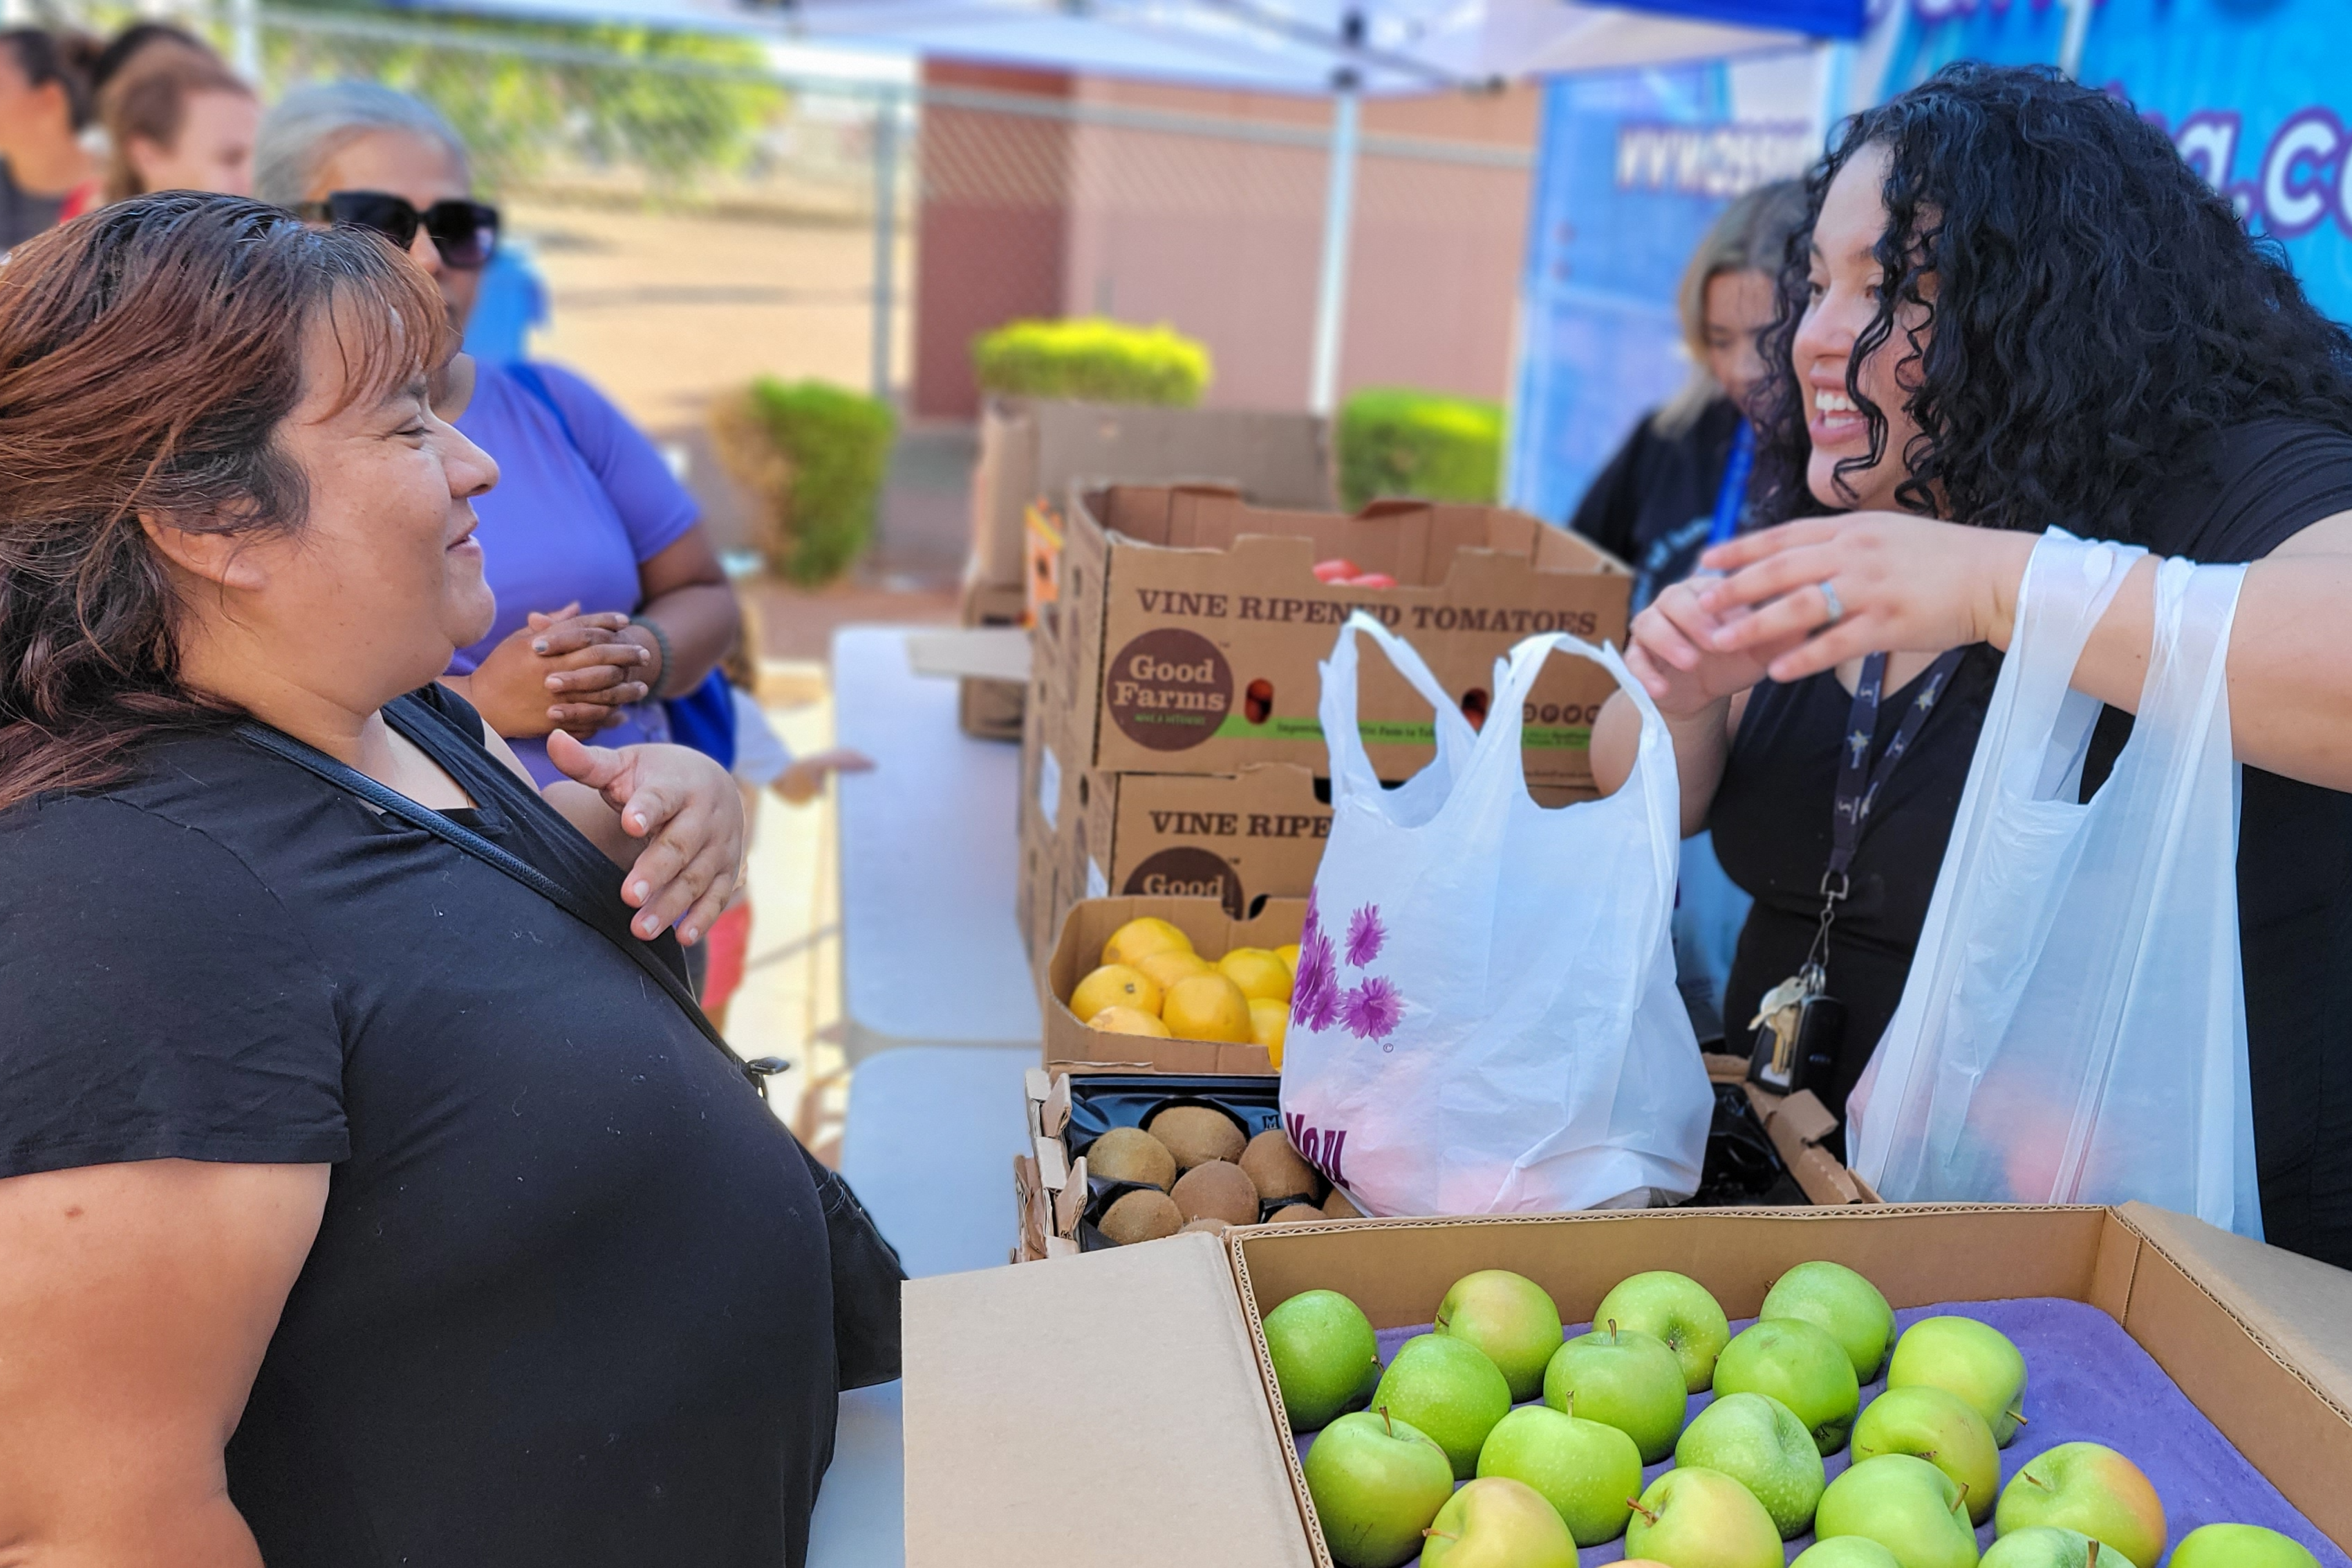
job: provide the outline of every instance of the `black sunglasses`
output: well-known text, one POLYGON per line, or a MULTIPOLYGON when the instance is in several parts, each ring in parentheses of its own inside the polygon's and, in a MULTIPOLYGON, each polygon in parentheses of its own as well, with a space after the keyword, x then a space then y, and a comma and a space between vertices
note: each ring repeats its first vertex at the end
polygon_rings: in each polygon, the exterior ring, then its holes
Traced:
POLYGON ((496 207, 469 200, 452 199, 436 202, 421 212, 406 199, 386 193, 368 191, 337 191, 322 201, 299 204, 295 213, 305 220, 362 227, 380 233, 405 251, 413 243, 420 227, 430 237, 445 266, 470 271, 487 266, 497 249, 500 215, 496 207))

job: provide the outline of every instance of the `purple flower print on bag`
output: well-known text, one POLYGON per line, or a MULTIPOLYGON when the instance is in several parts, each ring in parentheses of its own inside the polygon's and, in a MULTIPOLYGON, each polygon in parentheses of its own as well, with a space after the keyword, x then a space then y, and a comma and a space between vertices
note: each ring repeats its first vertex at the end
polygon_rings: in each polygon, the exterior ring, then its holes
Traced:
POLYGON ((1336 954, 1330 937, 1322 930, 1314 893, 1310 891, 1295 979, 1292 1015, 1294 1022, 1318 1032, 1328 1028, 1339 1014, 1339 997, 1336 954))
POLYGON ((1383 977, 1372 975, 1345 992, 1340 1000, 1340 1011, 1350 1032, 1362 1040, 1383 1040, 1396 1029, 1402 1016, 1403 1002, 1394 984, 1383 977))
POLYGON ((1349 920, 1346 950, 1347 962, 1352 968, 1366 968, 1378 955, 1386 937, 1377 905, 1368 903, 1356 910, 1349 920))

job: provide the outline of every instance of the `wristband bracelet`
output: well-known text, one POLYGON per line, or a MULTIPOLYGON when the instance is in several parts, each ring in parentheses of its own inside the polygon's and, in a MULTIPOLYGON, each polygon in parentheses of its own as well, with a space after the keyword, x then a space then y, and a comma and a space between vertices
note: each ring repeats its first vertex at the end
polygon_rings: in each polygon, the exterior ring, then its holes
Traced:
POLYGON ((672 649, 668 637, 657 623, 643 616, 632 615, 628 625, 646 629, 655 641, 659 659, 659 668, 654 679, 648 682, 650 699, 659 700, 663 697, 661 687, 666 683, 672 666, 672 649))

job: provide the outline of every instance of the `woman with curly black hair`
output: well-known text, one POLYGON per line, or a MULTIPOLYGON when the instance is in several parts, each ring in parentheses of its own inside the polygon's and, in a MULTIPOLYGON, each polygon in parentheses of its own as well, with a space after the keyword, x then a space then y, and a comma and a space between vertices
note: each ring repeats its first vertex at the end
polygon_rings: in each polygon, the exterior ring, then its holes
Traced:
MULTIPOLYGON (((1812 220, 1784 275, 1761 409, 1760 468, 1780 527, 1731 542, 1706 558, 1717 574, 1664 595, 1635 625, 1630 660, 1669 719, 1682 771, 1686 828, 1711 825, 1727 869, 1757 897, 1731 980, 1727 1014, 1761 1021, 1788 999, 1772 989, 1808 961, 1829 888, 1845 888, 1825 945, 1828 988, 1849 1011, 1820 1089, 1840 1110, 1899 999, 2037 535, 2053 525, 2205 563, 2249 563, 2229 657, 2233 742, 2245 769, 2240 849, 2240 920, 2263 1222, 2271 1241, 2352 1266, 2352 659, 2331 631, 2352 599, 2352 335, 2312 307, 2275 247, 2250 238, 2231 210, 2126 103, 2043 70, 1962 64, 1852 121, 1810 183, 1812 220), (1841 873, 1829 873, 1842 762, 1881 783, 1841 873)), ((2127 733, 2151 637, 2153 561, 2143 562, 2095 634, 2074 684, 2110 703, 2085 770, 2085 792, 2104 778, 2127 733)), ((1595 733, 1595 767, 1605 787, 1630 768, 1636 724, 1620 698, 1595 733)))

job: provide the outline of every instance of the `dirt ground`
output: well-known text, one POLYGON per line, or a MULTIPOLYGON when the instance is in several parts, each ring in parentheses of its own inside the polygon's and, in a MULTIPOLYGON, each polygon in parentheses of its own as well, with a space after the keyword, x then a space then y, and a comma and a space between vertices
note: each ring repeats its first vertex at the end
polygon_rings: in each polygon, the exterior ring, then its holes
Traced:
MULTIPOLYGON (((663 447, 682 450, 687 478, 722 550, 749 542, 748 500, 718 466, 704 428, 711 401, 763 374, 819 378, 864 391, 870 383, 873 237, 864 226, 794 223, 523 200, 506 201, 509 231, 528 244, 551 289, 551 324, 535 337, 532 353, 573 367, 596 383, 663 447)), ((767 582, 754 585, 769 658, 823 660, 833 627, 854 621, 948 621, 968 536, 971 427, 936 425, 903 429, 879 512, 875 549, 850 581, 813 595, 767 582)), ((907 300, 913 247, 901 240, 896 268, 893 382, 903 386, 911 342, 907 300)))

